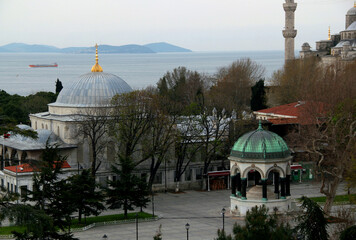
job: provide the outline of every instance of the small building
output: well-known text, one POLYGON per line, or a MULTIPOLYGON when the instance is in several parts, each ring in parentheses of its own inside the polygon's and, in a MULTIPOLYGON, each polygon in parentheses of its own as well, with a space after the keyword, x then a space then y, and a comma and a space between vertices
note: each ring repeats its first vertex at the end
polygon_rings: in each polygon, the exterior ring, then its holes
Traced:
POLYGON ((291 153, 286 143, 281 137, 274 133, 263 129, 260 122, 258 129, 245 134, 236 141, 233 147, 229 158, 230 162, 231 188, 231 212, 241 216, 245 216, 248 210, 257 205, 258 206, 266 205, 269 211, 276 211, 285 212, 291 209, 290 187, 291 165, 292 158, 291 153))
MULTIPOLYGON (((34 173, 38 172, 39 170, 27 163, 14 166, 9 166, 5 167, 1 173, 1 187, 5 188, 9 192, 18 193, 22 196, 26 195, 28 190, 33 191, 33 177, 34 173)), ((62 171, 62 175, 61 173, 58 180, 65 179, 71 176, 76 173, 75 169, 71 168, 67 161, 64 161, 61 167, 62 171)))

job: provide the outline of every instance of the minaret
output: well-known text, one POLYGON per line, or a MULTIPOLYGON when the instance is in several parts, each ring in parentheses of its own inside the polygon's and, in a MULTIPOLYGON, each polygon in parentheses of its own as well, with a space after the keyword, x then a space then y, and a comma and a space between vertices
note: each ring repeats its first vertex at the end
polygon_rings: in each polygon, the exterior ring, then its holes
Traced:
POLYGON ((282 4, 285 12, 285 30, 282 31, 283 35, 285 39, 285 61, 286 61, 294 59, 294 39, 296 36, 297 32, 298 31, 294 29, 294 23, 295 15, 294 13, 297 7, 297 3, 294 3, 294 0, 286 0, 286 3, 282 4))

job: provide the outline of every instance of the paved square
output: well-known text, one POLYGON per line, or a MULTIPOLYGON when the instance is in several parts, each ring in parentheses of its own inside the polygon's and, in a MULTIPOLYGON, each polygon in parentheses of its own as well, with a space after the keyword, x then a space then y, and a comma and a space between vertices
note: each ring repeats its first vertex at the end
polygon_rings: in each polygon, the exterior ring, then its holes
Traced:
MULTIPOLYGON (((138 230, 140 240, 152 240, 159 226, 162 225, 162 238, 166 240, 179 240, 186 239, 187 233, 185 227, 186 222, 190 224, 189 235, 189 240, 198 240, 213 239, 217 237, 216 233, 218 228, 222 228, 223 222, 221 212, 222 208, 229 209, 230 203, 230 190, 208 191, 188 191, 184 193, 157 193, 154 198, 155 214, 160 216, 159 221, 145 222, 139 223, 138 230)), ((113 225, 93 228, 84 232, 75 233, 75 236, 82 240, 95 240, 102 239, 103 235, 107 235, 109 240, 132 240, 136 239, 136 223, 129 223, 131 224, 113 225)), ((319 184, 291 184, 291 191, 292 197, 296 198, 303 195, 312 196, 320 196, 319 189, 319 184)), ((232 216, 226 210, 225 219, 225 229, 227 233, 231 233, 234 222, 241 224, 244 222, 243 218, 232 216)), ((108 210, 103 214, 114 214, 122 211, 108 210)), ((340 186, 338 194, 345 194, 344 186, 340 186)), ((151 205, 145 211, 151 213, 152 209, 151 205)))

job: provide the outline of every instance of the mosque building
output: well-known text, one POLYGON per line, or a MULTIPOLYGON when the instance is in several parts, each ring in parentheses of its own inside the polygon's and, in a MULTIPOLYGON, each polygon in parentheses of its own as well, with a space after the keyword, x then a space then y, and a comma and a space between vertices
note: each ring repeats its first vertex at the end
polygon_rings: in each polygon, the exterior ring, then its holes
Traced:
MULTIPOLYGON (((96 62, 90 72, 81 76, 69 86, 62 89, 57 98, 56 102, 48 104, 48 112, 30 114, 31 127, 26 125, 17 125, 23 129, 30 129, 36 131, 38 135, 38 139, 33 139, 18 135, 12 135, 8 138, 3 138, 2 146, 0 146, 3 159, 10 159, 5 166, 2 166, 3 171, 0 171, 1 185, 17 191, 17 186, 22 189, 32 189, 32 181, 33 169, 27 162, 27 160, 40 160, 42 151, 46 147, 46 143, 50 145, 56 145, 62 156, 66 156, 66 164, 64 177, 74 174, 80 169, 85 169, 89 168, 92 161, 92 157, 90 153, 90 145, 87 139, 83 138, 77 130, 83 115, 98 112, 99 109, 103 109, 110 108, 110 101, 114 95, 131 92, 132 88, 123 80, 119 77, 109 73, 105 73, 98 62, 98 50, 96 45, 96 62), (16 159, 20 164, 15 167, 16 159)), ((111 151, 112 145, 108 144, 102 156, 98 156, 101 160, 100 168, 98 170, 98 181, 104 183, 107 179, 107 175, 115 158, 114 151, 111 151)))
POLYGON ((341 31, 340 33, 331 35, 330 32, 330 28, 329 26, 328 39, 326 40, 321 40, 316 43, 316 50, 314 51, 311 50, 311 46, 307 42, 302 45, 302 49, 300 52, 300 58, 303 58, 311 56, 315 56, 320 57, 324 64, 331 64, 338 60, 347 61, 356 60, 356 1, 354 6, 346 12, 345 26, 345 30, 341 31))
MULTIPOLYGON (((55 102, 48 104, 48 111, 30 115, 31 126, 20 124, 18 128, 35 130, 39 137, 35 139, 14 134, 7 138, 1 137, 0 152, 2 156, 2 163, 0 173, 1 185, 11 191, 20 192, 32 189, 32 177, 35 170, 28 164, 29 160, 41 160, 41 154, 47 144, 56 145, 61 155, 66 157, 66 161, 63 167, 64 173, 63 178, 77 173, 82 169, 89 169, 93 161, 90 139, 84 137, 80 129, 81 122, 96 114, 100 114, 111 109, 111 99, 116 95, 131 92, 132 88, 122 79, 115 75, 104 72, 98 61, 98 50, 96 45, 96 61, 90 72, 81 76, 70 85, 64 87, 59 94, 55 102)), ((115 142, 108 137, 105 148, 97 158, 101 162, 96 175, 96 179, 99 184, 106 185, 108 179, 112 180, 115 176, 111 174, 111 167, 116 160, 115 142)), ((158 169, 153 186, 153 190, 174 189, 176 185, 175 180, 175 154, 167 157, 165 164, 158 169)), ((203 178, 203 162, 198 160, 191 163, 181 178, 180 188, 201 189, 203 178)), ((211 189, 228 188, 229 170, 223 173, 217 172, 210 174, 212 182, 211 189), (214 178, 218 178, 221 184, 217 186, 214 178)), ((149 163, 144 162, 138 166, 137 173, 143 177, 149 178, 149 163)), ((221 170, 221 160, 213 160, 208 171, 221 170)), ((197 159, 201 156, 197 154, 197 159)))

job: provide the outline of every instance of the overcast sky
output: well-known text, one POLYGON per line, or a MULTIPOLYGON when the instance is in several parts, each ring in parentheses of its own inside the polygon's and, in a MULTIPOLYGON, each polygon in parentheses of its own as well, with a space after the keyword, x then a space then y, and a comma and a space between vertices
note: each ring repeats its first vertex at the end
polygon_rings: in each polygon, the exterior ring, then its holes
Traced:
MULTIPOLYGON (((136 44, 143 44, 155 42, 167 42, 196 51, 265 50, 284 50, 284 41, 281 32, 284 26, 284 11, 282 7, 284 0, 116 0, 0 0, 0 46, 14 42, 33 44, 46 44, 58 47, 81 46, 93 46, 97 43, 113 45, 136 44)), ((329 25, 333 34, 344 30, 345 24, 345 14, 354 4, 354 0, 295 0, 298 4, 295 23, 298 33, 296 39, 296 50, 299 50, 303 42, 309 42, 314 50, 316 40, 326 39, 329 25)))

